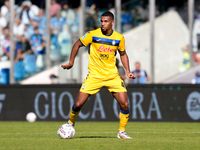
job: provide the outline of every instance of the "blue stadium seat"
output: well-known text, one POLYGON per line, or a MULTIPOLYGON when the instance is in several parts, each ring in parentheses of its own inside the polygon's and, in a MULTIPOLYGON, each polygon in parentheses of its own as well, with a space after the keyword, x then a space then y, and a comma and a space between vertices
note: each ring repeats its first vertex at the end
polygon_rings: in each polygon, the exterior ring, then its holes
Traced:
POLYGON ((0 84, 9 84, 9 68, 2 68, 0 71, 0 84))
POLYGON ((57 47, 56 49, 56 46, 52 44, 50 47, 50 60, 54 62, 59 61, 60 55, 59 57, 60 52, 59 51, 57 47))
POLYGON ((45 57, 47 57, 43 54, 39 54, 38 56, 37 54, 36 61, 36 65, 37 69, 42 70, 40 69, 44 69, 45 65, 45 57))
POLYGON ((125 13, 121 14, 121 24, 123 25, 128 24, 132 24, 132 17, 131 13, 125 13))
POLYGON ((14 76, 15 80, 19 80, 24 78, 25 74, 24 67, 24 65, 22 61, 19 61, 15 63, 14 66, 14 76))
POLYGON ((27 54, 24 59, 23 61, 25 73, 33 73, 37 71, 36 60, 36 56, 33 54, 27 54))

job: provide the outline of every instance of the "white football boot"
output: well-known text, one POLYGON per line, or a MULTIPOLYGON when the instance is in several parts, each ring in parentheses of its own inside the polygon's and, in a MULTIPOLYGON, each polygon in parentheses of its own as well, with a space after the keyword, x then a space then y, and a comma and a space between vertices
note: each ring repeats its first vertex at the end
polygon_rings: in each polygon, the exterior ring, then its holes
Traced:
POLYGON ((128 136, 126 132, 124 131, 118 131, 117 137, 123 139, 134 139, 132 137, 128 136))

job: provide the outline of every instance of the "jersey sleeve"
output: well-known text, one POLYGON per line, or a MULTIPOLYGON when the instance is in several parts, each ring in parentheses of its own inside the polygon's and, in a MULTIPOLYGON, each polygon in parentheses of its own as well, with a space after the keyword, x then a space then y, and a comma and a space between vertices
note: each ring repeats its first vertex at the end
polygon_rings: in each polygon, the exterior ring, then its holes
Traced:
POLYGON ((82 43, 83 46, 87 46, 88 44, 92 43, 92 36, 90 32, 87 33, 78 40, 82 43))
POLYGON ((121 39, 119 44, 118 49, 120 52, 125 52, 125 38, 123 36, 122 39, 121 39))

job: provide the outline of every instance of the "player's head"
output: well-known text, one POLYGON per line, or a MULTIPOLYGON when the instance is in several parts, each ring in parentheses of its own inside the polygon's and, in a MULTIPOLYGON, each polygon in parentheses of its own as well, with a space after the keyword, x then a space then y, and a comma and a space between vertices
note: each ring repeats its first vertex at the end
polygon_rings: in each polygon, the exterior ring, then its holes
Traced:
POLYGON ((101 16, 101 28, 103 32, 107 32, 108 30, 112 29, 112 25, 114 24, 114 16, 111 12, 107 11, 108 12, 104 12, 101 16))

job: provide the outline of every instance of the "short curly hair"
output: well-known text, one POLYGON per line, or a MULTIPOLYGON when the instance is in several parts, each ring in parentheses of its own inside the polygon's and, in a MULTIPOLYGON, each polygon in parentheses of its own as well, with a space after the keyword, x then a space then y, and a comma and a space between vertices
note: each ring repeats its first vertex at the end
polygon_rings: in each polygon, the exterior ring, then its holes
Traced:
POLYGON ((108 11, 104 12, 101 16, 101 17, 104 16, 108 16, 113 20, 114 20, 114 16, 112 12, 108 11))

